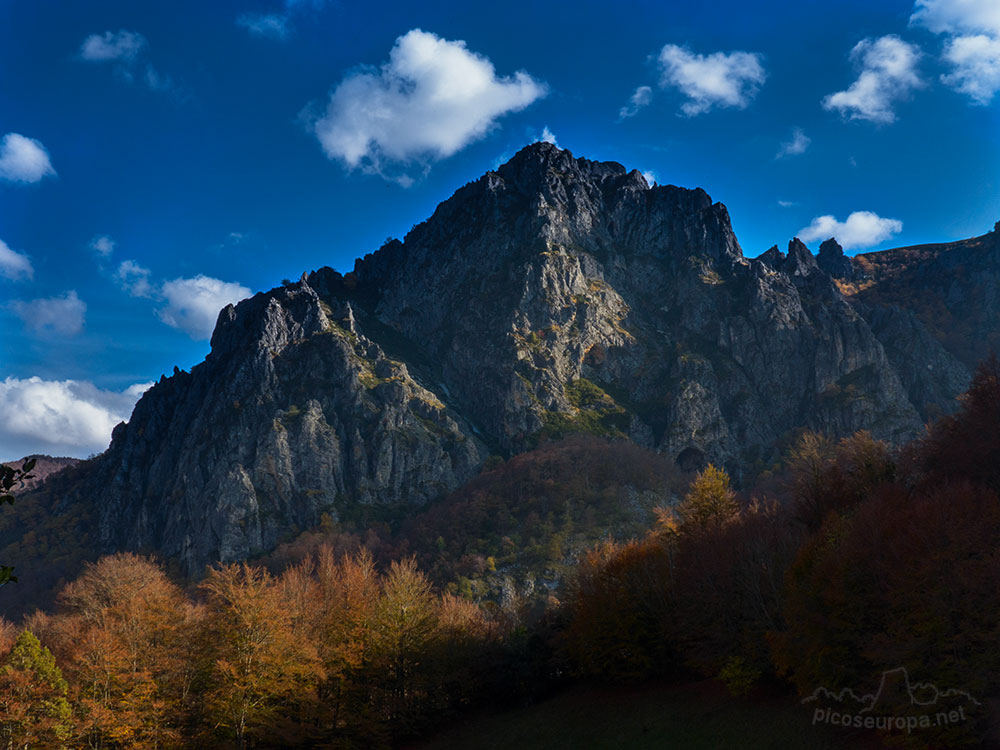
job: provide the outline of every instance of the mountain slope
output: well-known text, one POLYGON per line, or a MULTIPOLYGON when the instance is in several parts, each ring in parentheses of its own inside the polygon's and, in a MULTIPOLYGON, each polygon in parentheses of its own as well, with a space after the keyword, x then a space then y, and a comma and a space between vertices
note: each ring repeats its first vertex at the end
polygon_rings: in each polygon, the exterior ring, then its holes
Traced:
MULTIPOLYGON (((157 552, 197 575, 211 561, 240 559, 272 549, 281 538, 362 505, 397 518, 447 493, 475 475, 488 455, 518 453, 546 437, 577 431, 628 437, 689 469, 713 460, 737 475, 772 458, 778 443, 803 426, 840 436, 864 429, 896 443, 918 434, 928 403, 946 410, 958 391, 921 368, 901 375, 907 356, 886 347, 858 307, 843 297, 837 282, 799 241, 754 260, 744 259, 725 208, 700 190, 648 185, 639 173, 612 162, 591 162, 542 142, 523 149, 511 161, 462 188, 405 237, 358 261, 350 274, 325 269, 221 311, 206 362, 162 380, 141 398, 129 423, 116 427, 110 449, 85 467, 56 508, 88 507, 97 518, 96 552, 126 549, 157 552)), ((911 357, 947 356, 914 317, 911 357)), ((7 525, 0 543, 18 532, 7 525)))
POLYGON ((845 290, 861 303, 876 306, 894 306, 910 311, 924 324, 946 349, 971 370, 992 351, 1000 351, 1000 221, 992 231, 979 237, 948 243, 927 244, 858 255, 852 258, 856 281, 845 290))

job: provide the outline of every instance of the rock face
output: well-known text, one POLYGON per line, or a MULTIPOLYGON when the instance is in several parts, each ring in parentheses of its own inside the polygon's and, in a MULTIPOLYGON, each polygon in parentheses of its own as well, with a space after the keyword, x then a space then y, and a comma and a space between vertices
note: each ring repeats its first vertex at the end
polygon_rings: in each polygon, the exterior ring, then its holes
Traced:
POLYGON ((208 358, 189 373, 177 371, 151 388, 137 405, 129 423, 116 427, 111 444, 78 496, 96 499, 100 513, 100 543, 103 549, 155 550, 165 557, 179 559, 192 574, 209 562, 238 560, 270 549, 291 530, 316 525, 324 512, 336 516, 351 506, 423 504, 471 477, 488 454, 463 420, 409 374, 406 364, 388 358, 356 321, 351 302, 323 301, 306 280, 256 297, 221 312, 208 358))
POLYGON ((897 307, 911 312, 946 350, 970 370, 992 352, 1000 352, 1000 221, 992 231, 975 238, 950 243, 928 244, 859 255, 851 259, 856 273, 867 277, 854 291, 853 300, 874 307, 897 307))
MULTIPOLYGON (((758 259, 744 259, 726 210, 701 190, 648 185, 637 170, 574 158, 569 152, 541 142, 523 149, 511 161, 462 188, 405 237, 362 259, 346 276, 327 268, 221 311, 206 362, 162 380, 146 393, 68 502, 91 502, 99 510, 101 551, 130 548, 179 559, 192 574, 211 561, 242 559, 273 547, 284 533, 365 507, 399 511, 431 501, 473 476, 490 453, 512 454, 533 445, 541 435, 577 430, 624 436, 665 454, 688 469, 713 460, 736 474, 773 457, 778 441, 805 426, 839 437, 863 429, 892 442, 916 436, 930 407, 946 409, 968 377, 915 316, 852 305, 839 289, 828 263, 793 239, 786 256, 774 249, 758 259), (929 355, 935 367, 917 367, 929 355)), ((825 242, 839 270, 845 258, 825 242)))
POLYGON ((833 237, 821 243, 816 260, 820 268, 834 278, 850 281, 854 279, 854 268, 849 258, 845 255, 842 247, 833 237))

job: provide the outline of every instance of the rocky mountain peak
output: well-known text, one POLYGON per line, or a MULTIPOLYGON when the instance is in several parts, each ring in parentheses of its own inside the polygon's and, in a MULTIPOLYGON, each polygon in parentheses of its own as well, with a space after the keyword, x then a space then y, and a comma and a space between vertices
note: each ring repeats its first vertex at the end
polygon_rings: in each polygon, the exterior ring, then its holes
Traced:
POLYGON ((845 254, 842 247, 833 237, 821 243, 817 257, 817 264, 832 277, 849 281, 854 278, 854 270, 849 258, 845 254))
POLYGON ((808 276, 818 268, 816 259, 806 246, 798 237, 794 237, 789 243, 786 257, 782 265, 782 269, 787 275, 804 277, 808 276))
POLYGON ((777 245, 774 245, 766 251, 757 256, 757 260, 769 267, 771 270, 780 271, 785 259, 785 254, 781 252, 777 245))
MULTIPOLYGON (((863 428, 894 442, 917 434, 922 424, 912 393, 929 403, 947 402, 954 394, 919 371, 905 383, 867 320, 846 300, 801 240, 791 240, 786 257, 775 246, 754 263, 744 260, 726 209, 701 189, 648 185, 640 173, 615 162, 589 161, 548 143, 535 143, 454 194, 405 236, 358 260, 348 275, 325 268, 221 311, 206 362, 162 380, 141 398, 129 423, 115 430, 110 450, 86 468, 74 498, 98 508, 102 549, 137 549, 179 559, 190 572, 211 561, 240 559, 272 548, 290 527, 309 528, 323 516, 364 515, 379 507, 399 514, 439 498, 474 476, 489 454, 513 455, 547 438, 578 431, 630 439, 690 468, 711 460, 740 476, 741 466, 771 460, 781 438, 805 426, 842 437, 863 428)), ((910 325, 917 332, 920 323, 896 318, 881 327, 910 325)), ((836 257, 840 246, 825 245, 824 256, 836 257)))

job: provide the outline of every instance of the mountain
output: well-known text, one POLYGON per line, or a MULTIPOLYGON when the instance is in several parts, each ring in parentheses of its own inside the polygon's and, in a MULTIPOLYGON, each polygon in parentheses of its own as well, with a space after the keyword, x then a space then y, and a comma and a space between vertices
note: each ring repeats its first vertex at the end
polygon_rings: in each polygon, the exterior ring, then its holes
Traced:
POLYGON ((23 485, 14 489, 19 493, 29 490, 37 486, 52 475, 68 467, 72 467, 79 463, 79 459, 67 457, 56 457, 40 454, 32 454, 17 461, 7 462, 9 466, 19 469, 26 462, 31 459, 35 460, 35 465, 31 472, 31 478, 24 481, 23 485))
MULTIPOLYGON (((969 373, 943 346, 926 317, 859 290, 830 271, 859 268, 876 278, 864 259, 839 264, 835 247, 826 245, 819 262, 798 239, 757 259, 744 258, 725 207, 699 189, 648 185, 640 173, 613 162, 592 162, 545 143, 526 147, 504 165, 460 189, 406 236, 357 261, 350 274, 325 268, 221 311, 205 362, 161 379, 139 401, 129 422, 115 428, 109 451, 77 468, 61 495, 45 500, 57 516, 85 507, 94 554, 123 549, 155 552, 197 575, 206 564, 262 554, 298 530, 359 513, 402 518, 474 478, 490 455, 509 456, 573 431, 628 438, 689 470, 716 461, 738 477, 770 462, 783 441, 803 427, 841 436, 868 429, 875 437, 899 443, 918 434, 928 413, 950 410, 969 373)), ((0 549, 25 533, 13 522, 0 525, 0 549)))

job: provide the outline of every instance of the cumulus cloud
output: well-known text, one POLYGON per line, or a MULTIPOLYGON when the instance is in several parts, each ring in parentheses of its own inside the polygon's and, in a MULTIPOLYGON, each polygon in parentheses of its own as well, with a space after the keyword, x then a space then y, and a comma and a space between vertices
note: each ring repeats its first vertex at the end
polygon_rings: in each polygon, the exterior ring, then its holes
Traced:
POLYGON ((33 267, 28 256, 17 252, 11 249, 7 244, 0 240, 0 276, 13 280, 30 279, 33 277, 33 267))
POLYGON ((619 119, 626 119, 634 116, 642 109, 649 104, 652 98, 652 87, 644 85, 638 87, 633 93, 627 104, 620 109, 619 114, 619 119))
POLYGON ((446 158, 485 135, 504 114, 521 110, 546 94, 546 86, 522 70, 508 77, 498 76, 490 59, 469 50, 464 41, 450 41, 415 28, 397 39, 387 62, 379 68, 366 68, 350 74, 333 90, 324 112, 320 117, 305 115, 328 158, 340 160, 348 169, 360 168, 406 184, 413 180, 405 174, 400 179, 389 175, 388 170, 416 163, 426 165, 432 160, 446 158))
POLYGON ((8 133, 0 141, 0 179, 24 183, 35 183, 47 176, 54 176, 56 172, 52 166, 48 152, 40 141, 14 133, 8 133))
MULTIPOLYGON (((235 282, 227 282, 200 274, 192 278, 179 278, 161 283, 152 279, 152 271, 134 260, 128 259, 118 264, 111 277, 120 288, 132 297, 150 299, 161 305, 156 310, 157 317, 164 323, 185 333, 197 341, 210 338, 220 310, 228 304, 235 303, 251 295, 251 290, 235 282)), ((243 237, 237 233, 231 233, 230 238, 237 242, 243 237)))
POLYGON ((72 290, 60 296, 23 301, 10 302, 9 307, 23 322, 26 328, 33 332, 48 335, 72 336, 81 332, 84 324, 86 305, 78 296, 76 291, 72 290))
POLYGON ((951 72, 940 77, 945 84, 966 95, 976 104, 988 105, 1000 89, 1000 4, 994 0, 917 0, 909 23, 926 27, 934 33, 947 35, 941 58, 951 68, 951 72))
POLYGON ((977 33, 983 30, 1000 36, 1000 5, 994 0, 916 0, 913 13, 910 19, 911 24, 924 26, 934 33, 977 33))
POLYGON ((864 39, 851 50, 850 59, 860 70, 859 76, 848 89, 829 95, 823 99, 822 106, 828 110, 836 110, 844 117, 885 124, 895 122, 896 116, 893 108, 896 103, 908 97, 911 91, 922 86, 923 82, 916 69, 921 55, 919 47, 904 41, 896 35, 888 35, 877 39, 864 39))
POLYGON ((642 174, 648 185, 653 186, 658 182, 657 178, 654 172, 650 170, 646 170, 642 172, 642 174))
POLYGON ((251 290, 237 283, 227 282, 201 275, 191 278, 179 278, 163 283, 160 293, 167 304, 156 312, 158 317, 166 324, 184 331, 193 339, 201 340, 210 338, 221 309, 229 304, 233 304, 249 296, 251 290))
POLYGON ((118 267, 113 276, 114 280, 131 296, 144 298, 153 296, 155 291, 150 282, 151 271, 132 260, 124 260, 118 267))
POLYGON ((542 133, 538 140, 558 147, 558 143, 556 137, 547 125, 543 129, 542 133))
POLYGON ((984 35, 957 36, 946 43, 942 58, 953 67, 953 72, 942 76, 941 80, 958 91, 969 96, 975 104, 988 105, 1000 88, 1000 37, 992 37, 984 35))
POLYGON ((107 448, 113 427, 128 418, 136 401, 152 383, 136 384, 121 392, 99 389, 89 382, 72 380, 50 381, 35 377, 20 379, 9 377, 0 382, 0 411, 5 417, 0 423, 0 460, 10 461, 35 453, 73 456, 82 458, 107 448))
POLYGON ((811 139, 805 135, 801 128, 794 128, 792 132, 791 139, 781 144, 775 158, 780 159, 805 153, 811 143, 811 139))
POLYGON ((114 32, 108 31, 101 34, 93 34, 87 37, 80 46, 79 58, 87 62, 102 64, 111 63, 116 74, 128 82, 143 85, 152 91, 179 94, 179 90, 170 77, 161 73, 149 62, 145 60, 148 54, 149 46, 145 37, 137 32, 125 30, 114 32))
POLYGON ((289 19, 287 15, 274 13, 244 13, 237 17, 236 24, 240 27, 246 29, 251 36, 281 40, 287 39, 290 33, 289 19))
POLYGON ((672 44, 667 44, 662 49, 658 58, 661 69, 660 88, 674 87, 689 98, 681 107, 683 114, 691 117, 707 112, 714 107, 733 107, 741 109, 748 105, 766 79, 761 55, 742 51, 728 53, 718 52, 707 55, 696 54, 685 48, 672 44))
POLYGON ((92 238, 89 244, 90 249, 100 257, 106 259, 112 255, 115 245, 114 239, 107 235, 99 235, 92 238))
POLYGON ((809 226, 799 230, 798 237, 805 242, 820 241, 835 237, 844 249, 872 247, 883 242, 901 231, 903 226, 902 222, 895 219, 883 218, 870 211, 858 211, 850 214, 844 222, 839 222, 831 214, 814 218, 809 226))

